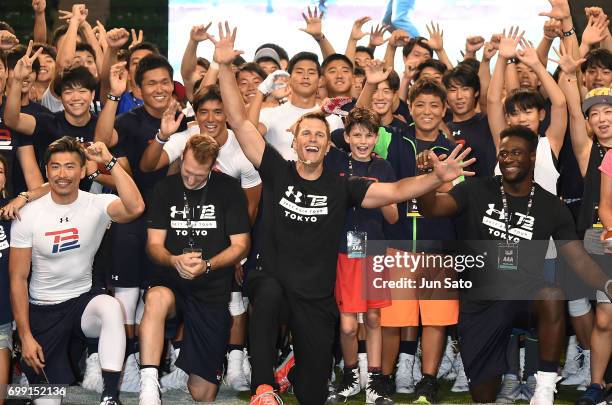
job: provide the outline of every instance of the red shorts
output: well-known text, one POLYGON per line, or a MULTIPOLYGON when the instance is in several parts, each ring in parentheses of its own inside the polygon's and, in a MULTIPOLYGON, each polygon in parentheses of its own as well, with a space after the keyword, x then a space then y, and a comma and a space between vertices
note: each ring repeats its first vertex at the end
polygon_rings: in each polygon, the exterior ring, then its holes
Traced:
POLYGON ((340 312, 345 313, 362 313, 367 311, 368 309, 381 308, 391 305, 390 295, 375 289, 372 278, 377 276, 372 271, 372 257, 368 257, 361 259, 356 259, 348 258, 347 254, 339 253, 337 263, 337 271, 335 287, 335 296, 340 312))

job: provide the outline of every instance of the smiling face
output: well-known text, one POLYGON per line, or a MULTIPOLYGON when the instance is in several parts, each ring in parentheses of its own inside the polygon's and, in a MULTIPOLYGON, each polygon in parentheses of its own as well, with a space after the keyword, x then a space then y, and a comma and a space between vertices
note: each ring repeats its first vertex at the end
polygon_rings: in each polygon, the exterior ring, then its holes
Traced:
POLYGON ((254 72, 243 70, 238 73, 237 81, 239 89, 245 103, 245 104, 249 104, 254 98, 257 93, 257 87, 263 80, 261 76, 254 72))
POLYGON ((446 109, 445 105, 438 96, 431 94, 419 94, 410 105, 410 111, 415 123, 416 128, 424 132, 429 132, 437 130, 444 116, 446 109))
POLYGON ((520 88, 531 89, 536 91, 540 83, 537 74, 529 67, 520 61, 516 66, 517 74, 518 74, 519 84, 520 88))
POLYGON ((75 57, 73 61, 73 65, 82 66, 87 68, 94 78, 98 78, 98 72, 94 56, 88 51, 82 50, 76 50, 75 57))
POLYGON ((335 96, 346 95, 346 96, 350 95, 351 87, 353 83, 353 73, 351 68, 344 60, 335 60, 326 65, 323 75, 328 92, 329 95, 335 96))
POLYGON ((544 119, 545 115, 545 110, 539 110, 534 107, 523 110, 516 108, 512 113, 506 114, 506 118, 509 125, 510 126, 520 125, 525 126, 537 133, 539 128, 540 122, 544 119))
POLYGON ((75 152, 59 152, 51 154, 46 166, 46 171, 49 185, 51 189, 56 195, 63 196, 68 196, 78 192, 80 180, 85 176, 85 166, 81 164, 79 154, 75 152))
POLYGON ((89 108, 94 98, 95 92, 81 86, 76 85, 77 86, 62 89, 61 95, 61 99, 64 109, 67 114, 76 118, 82 117, 89 113, 89 108))
POLYGON ((388 81, 385 80, 377 85, 377 88, 372 97, 372 110, 377 113, 381 117, 385 117, 392 113, 393 100, 395 93, 390 87, 388 81))
POLYGON ((344 136, 345 141, 350 145, 351 155, 356 161, 367 161, 371 160, 371 154, 376 144, 378 136, 377 133, 373 133, 367 128, 361 125, 354 125, 349 133, 345 133, 344 136))
POLYGON ((314 165, 322 163, 324 158, 330 147, 330 138, 326 124, 321 120, 314 118, 305 118, 300 122, 297 134, 294 138, 293 146, 296 151, 299 160, 303 162, 310 162, 314 165))
POLYGON ((612 105, 608 104, 597 104, 588 109, 588 122, 599 142, 606 147, 612 147, 612 105))
POLYGON ((40 65, 40 69, 37 77, 37 81, 42 83, 46 83, 52 80, 54 76, 55 72, 55 60, 49 55, 45 54, 41 54, 38 58, 40 65))
POLYGON ((290 78, 290 83, 293 93, 301 97, 308 98, 316 94, 319 83, 319 76, 316 63, 310 60, 301 60, 293 66, 290 78))
MULTIPOLYGON (((21 85, 21 94, 29 94, 29 92, 33 85, 36 80, 37 74, 36 76, 36 72, 32 71, 27 77, 22 80, 21 85)), ((11 70, 8 74, 8 82, 9 86, 12 82, 13 76, 13 70, 11 70)))
POLYGON ((168 70, 162 67, 146 71, 143 75, 141 85, 140 87, 142 98, 146 106, 155 111, 163 112, 168 106, 172 99, 172 93, 174 89, 174 84, 168 70))
POLYGON ((471 87, 462 85, 454 81, 451 81, 447 89, 447 103, 455 115, 462 116, 467 114, 473 110, 476 106, 478 97, 478 93, 471 87))
POLYGON ((529 145, 527 141, 522 138, 515 136, 508 136, 501 139, 498 155, 498 159, 500 170, 505 181, 509 183, 519 183, 529 176, 535 164, 536 154, 529 151, 529 145))
POLYGON ((584 73, 584 82, 586 87, 589 91, 596 88, 605 87, 612 87, 612 70, 608 68, 601 66, 589 66, 584 73))
POLYGON ((223 104, 217 100, 209 100, 199 105, 196 114, 196 119, 200 129, 200 133, 209 135, 216 139, 222 132, 226 131, 226 117, 223 108, 223 104))

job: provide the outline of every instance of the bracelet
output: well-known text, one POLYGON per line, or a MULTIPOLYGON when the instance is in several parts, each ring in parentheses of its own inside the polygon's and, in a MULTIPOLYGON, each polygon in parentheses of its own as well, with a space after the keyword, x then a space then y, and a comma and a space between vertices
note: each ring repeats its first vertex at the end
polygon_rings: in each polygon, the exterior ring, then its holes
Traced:
POLYGON ((165 140, 159 137, 161 130, 158 130, 158 131, 155 136, 155 141, 163 145, 164 143, 165 145, 168 141, 167 139, 165 140))
POLYGON ((20 192, 18 195, 26 200, 26 204, 30 202, 29 192, 20 192))
POLYGON ((100 170, 98 168, 97 170, 87 176, 87 180, 92 181, 101 174, 100 170))
POLYGON ((107 94, 107 99, 111 100, 112 101, 119 102, 121 98, 120 96, 115 96, 110 93, 107 94))
POLYGON ((568 37, 575 34, 576 32, 574 27, 572 27, 569 31, 565 32, 564 30, 563 35, 564 37, 568 37))
POLYGON ((105 165, 105 169, 110 172, 114 166, 115 166, 117 162, 117 158, 116 157, 112 157, 110 161, 105 165))
POLYGON ((204 274, 208 274, 212 269, 212 267, 211 263, 207 258, 205 261, 206 265, 206 269, 204 274))

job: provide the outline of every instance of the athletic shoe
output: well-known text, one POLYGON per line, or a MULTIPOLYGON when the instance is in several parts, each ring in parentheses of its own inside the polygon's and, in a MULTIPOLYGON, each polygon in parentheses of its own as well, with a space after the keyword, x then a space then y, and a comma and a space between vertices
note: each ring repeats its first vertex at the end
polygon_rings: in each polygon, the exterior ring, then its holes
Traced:
POLYGON ((140 370, 140 380, 141 386, 139 398, 139 405, 161 405, 160 392, 160 385, 158 379, 158 374, 156 368, 146 368, 140 370))
POLYGON ((339 385, 334 391, 330 393, 328 397, 327 402, 333 403, 337 403, 346 402, 348 398, 356 395, 361 391, 359 380, 359 368, 354 368, 350 370, 345 370, 342 380, 339 385))
POLYGON ((366 404, 387 405, 393 405, 394 403, 392 399, 386 395, 385 383, 384 379, 386 378, 382 374, 378 373, 374 374, 372 373, 368 373, 368 382, 366 388, 366 404))
POLYGON ((249 359, 248 353, 246 347, 244 350, 243 364, 242 367, 244 375, 248 383, 250 384, 251 378, 251 365, 249 359))
MULTIPOLYGON (((590 350, 584 350, 578 346, 576 356, 574 356, 573 361, 575 361, 576 365, 575 371, 562 381, 560 385, 579 385, 585 381, 590 382, 590 367, 586 369, 584 368, 587 356, 588 356, 588 361, 590 366, 590 350), (588 372, 588 378, 586 377, 588 372)), ((571 366, 572 370, 574 366, 571 366)))
POLYGON ((521 386, 521 399, 528 401, 530 401, 533 396, 534 395, 537 384, 537 379, 536 381, 535 375, 532 375, 527 377, 526 382, 524 382, 521 386))
POLYGON ((385 391, 385 395, 388 397, 392 397, 396 392, 396 384, 393 375, 383 375, 383 387, 385 391))
POLYGON ((249 382, 244 374, 243 367, 245 354, 243 350, 233 350, 227 354, 227 371, 225 381, 234 391, 246 391, 250 390, 249 382))
POLYGON ((454 343, 450 337, 448 337, 446 347, 438 370, 437 377, 438 379, 443 378, 450 380, 454 380, 456 377, 453 372, 453 366, 456 356, 455 347, 454 343))
POLYGON ((582 377, 582 380, 577 388, 578 391, 585 391, 590 384, 591 378, 590 368, 591 358, 590 354, 591 354, 590 350, 586 350, 582 352, 584 353, 583 363, 582 367, 577 374, 582 377))
POLYGON ((93 353, 87 358, 86 363, 86 367, 85 372, 81 386, 86 389, 102 393, 104 385, 102 375, 102 371, 99 360, 99 353, 93 353))
POLYGON ((360 386, 364 390, 366 386, 368 381, 368 365, 367 354, 365 353, 358 353, 359 380, 360 386))
POLYGON ((180 353, 180 349, 178 348, 174 348, 174 347, 170 342, 169 345, 168 349, 169 353, 169 368, 170 372, 173 372, 176 368, 176 367, 175 363, 180 353))
POLYGON ((122 378, 120 384, 120 391, 129 392, 139 392, 140 388, 140 372, 138 363, 137 358, 137 354, 130 354, 126 360, 124 367, 122 378))
POLYGON ((414 367, 413 368, 413 373, 412 373, 414 381, 420 381, 423 377, 422 371, 421 360, 422 354, 420 341, 419 340, 417 351, 415 355, 414 367))
POLYGON ((256 394, 251 397, 250 405, 282 405, 283 403, 282 399, 278 395, 271 386, 266 384, 262 384, 257 387, 256 394))
POLYGON ((400 353, 395 378, 395 382, 397 393, 414 393, 414 383, 413 372, 415 360, 415 357, 416 356, 404 353, 400 353))
POLYGON ((607 403, 604 397, 604 390, 602 386, 596 383, 595 383, 588 386, 585 392, 579 397, 575 403, 575 405, 603 405, 607 403))
POLYGON ((424 374, 422 379, 415 385, 415 391, 417 399, 412 403, 419 404, 431 404, 436 402, 436 400, 438 389, 438 383, 435 377, 430 375, 424 374))
MULTIPOLYGON (((572 335, 569 340, 568 344, 565 358, 566 360, 561 374, 564 379, 566 379, 570 376, 576 373, 579 367, 579 363, 577 359, 579 352, 578 344, 576 336, 572 335)), ((563 382, 560 383, 563 385, 563 382)))
POLYGON ((462 360, 460 353, 457 353, 453 367, 453 372, 456 376, 455 381, 451 389, 452 392, 469 392, 469 386, 467 376, 466 376, 462 360))
POLYGON ((525 372, 524 373, 525 367, 525 347, 523 347, 519 349, 519 363, 520 375, 524 381, 526 379, 525 372))
POLYGON ((518 400, 522 398, 522 385, 517 376, 513 374, 504 374, 503 379, 500 391, 497 396, 496 403, 513 403, 518 400))
MULTIPOLYGON (((162 392, 172 389, 177 389, 181 390, 185 392, 189 392, 187 385, 188 379, 189 376, 181 369, 176 366, 174 370, 170 373, 165 375, 160 379, 160 383, 162 392)), ((142 379, 142 372, 141 377, 142 379)))
POLYGON ((530 405, 552 405, 554 402, 554 394, 557 392, 556 387, 556 383, 563 377, 558 376, 556 372, 546 372, 538 371, 535 377, 537 383, 534 394, 530 401, 530 405))
POLYGON ((121 405, 121 403, 118 399, 111 397, 104 397, 100 403, 100 405, 121 405))
POLYGON ((289 354, 276 370, 274 376, 275 380, 279 387, 279 392, 283 393, 288 389, 291 384, 288 378, 288 374, 291 369, 295 364, 295 360, 294 353, 292 350, 289 354))

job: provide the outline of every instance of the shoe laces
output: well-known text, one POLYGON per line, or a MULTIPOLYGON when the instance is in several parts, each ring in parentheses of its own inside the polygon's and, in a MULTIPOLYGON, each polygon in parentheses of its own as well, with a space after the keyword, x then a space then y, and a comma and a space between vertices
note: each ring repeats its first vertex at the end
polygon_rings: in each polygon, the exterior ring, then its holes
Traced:
POLYGON ((281 397, 277 393, 273 391, 267 391, 257 395, 251 399, 250 405, 283 405, 283 401, 281 397))

